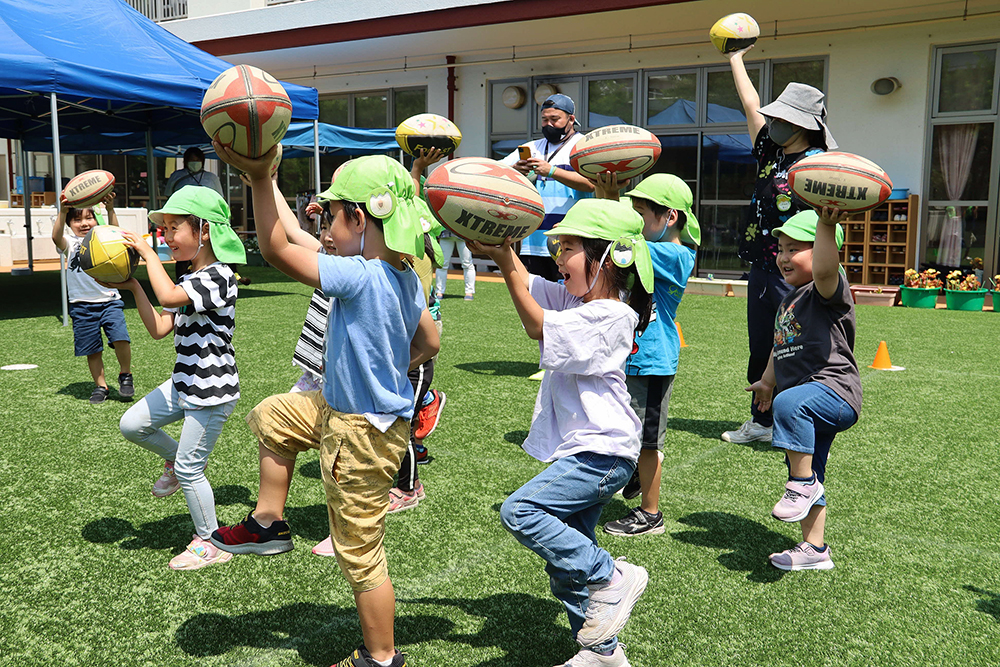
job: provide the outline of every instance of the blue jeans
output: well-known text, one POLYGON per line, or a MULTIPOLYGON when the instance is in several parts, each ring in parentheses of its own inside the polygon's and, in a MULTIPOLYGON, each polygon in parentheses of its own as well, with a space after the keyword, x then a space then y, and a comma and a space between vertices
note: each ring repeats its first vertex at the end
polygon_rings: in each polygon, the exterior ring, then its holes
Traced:
POLYGON ((174 461, 174 471, 184 495, 198 536, 208 540, 212 532, 218 528, 212 487, 205 476, 205 466, 224 425, 234 409, 236 400, 213 406, 198 408, 183 404, 171 380, 167 380, 130 408, 120 419, 120 430, 125 438, 153 452, 168 461, 174 461), (179 443, 162 430, 162 426, 184 419, 179 443))
MULTIPOLYGON (((818 382, 809 382, 783 390, 775 398, 772 405, 774 420, 772 436, 772 446, 779 449, 813 455, 812 468, 820 482, 824 482, 826 466, 832 441, 837 433, 847 430, 856 423, 858 416, 852 407, 830 388, 818 382)), ((825 495, 817 504, 826 505, 825 495)), ((786 453, 786 466, 788 461, 786 453)))
MULTIPOLYGON (((521 543, 545 560, 551 591, 565 606, 574 638, 583 625, 589 600, 588 584, 600 584, 610 581, 614 573, 614 561, 609 553, 597 545, 595 530, 603 507, 629 480, 635 469, 635 464, 627 458, 584 452, 559 459, 507 498, 500 509, 503 526, 521 543)), ((616 636, 599 646, 591 647, 594 651, 611 651, 618 643, 616 636)))

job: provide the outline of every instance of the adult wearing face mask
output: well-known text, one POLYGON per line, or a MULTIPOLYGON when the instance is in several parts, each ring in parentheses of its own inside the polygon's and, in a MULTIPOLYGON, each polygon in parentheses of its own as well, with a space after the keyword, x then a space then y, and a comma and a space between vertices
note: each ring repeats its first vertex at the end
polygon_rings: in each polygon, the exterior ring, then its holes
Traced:
MULTIPOLYGON (((183 187, 189 185, 207 187, 213 189, 221 196, 226 199, 219 176, 204 170, 205 157, 203 151, 196 147, 189 147, 183 155, 183 168, 175 170, 168 179, 163 192, 168 198, 183 187)), ((187 272, 190 266, 190 262, 184 261, 177 261, 174 268, 176 280, 187 272)), ((239 278, 242 284, 247 284, 248 279, 239 278)))
POLYGON ((531 157, 522 160, 517 149, 501 161, 533 179, 542 197, 545 211, 543 222, 539 229, 521 242, 520 256, 528 272, 556 282, 561 276, 549 252, 544 232, 555 226, 578 199, 591 196, 595 187, 592 182, 572 169, 569 158, 573 148, 584 136, 575 131, 575 104, 569 96, 562 94, 553 94, 542 103, 541 118, 543 138, 524 144, 530 148, 531 157))
MULTIPOLYGON (((787 170, 801 158, 838 147, 827 126, 823 92, 802 83, 790 83, 775 101, 763 107, 742 60, 752 46, 728 55, 736 87, 743 106, 753 147, 752 153, 758 164, 757 178, 752 198, 740 230, 739 256, 750 264, 747 311, 750 356, 746 379, 752 384, 760 379, 766 367, 773 344, 774 323, 779 303, 793 288, 784 281, 776 267, 777 243, 771 232, 795 214, 810 207, 793 197, 787 178, 787 170)), ((731 442, 771 441, 772 419, 770 410, 762 411, 751 401, 751 417, 739 429, 722 433, 722 439, 731 442)))

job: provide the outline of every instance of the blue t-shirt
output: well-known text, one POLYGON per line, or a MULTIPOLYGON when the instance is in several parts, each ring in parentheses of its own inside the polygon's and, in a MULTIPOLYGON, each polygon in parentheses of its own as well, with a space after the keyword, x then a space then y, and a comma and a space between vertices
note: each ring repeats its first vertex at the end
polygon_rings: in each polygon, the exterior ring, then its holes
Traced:
POLYGON ((399 271, 383 261, 320 254, 318 264, 322 291, 331 301, 324 354, 324 398, 335 411, 352 414, 374 413, 395 415, 408 420, 412 417, 414 398, 412 386, 407 376, 410 362, 410 345, 422 313, 426 306, 419 279, 411 268, 399 271))
POLYGON ((676 375, 680 344, 674 319, 695 262, 695 250, 680 244, 668 242, 650 242, 649 246, 654 274, 653 312, 648 327, 635 339, 636 347, 626 362, 626 375, 667 376, 676 375))

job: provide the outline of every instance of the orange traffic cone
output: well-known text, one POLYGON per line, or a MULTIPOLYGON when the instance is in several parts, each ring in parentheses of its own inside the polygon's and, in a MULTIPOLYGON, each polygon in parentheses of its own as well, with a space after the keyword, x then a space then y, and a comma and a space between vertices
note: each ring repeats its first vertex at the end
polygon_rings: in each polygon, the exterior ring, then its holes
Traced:
POLYGON ((679 323, 675 321, 675 324, 679 338, 680 342, 680 348, 689 347, 686 343, 679 323))
POLYGON ((904 367, 894 366, 892 365, 888 351, 886 341, 881 341, 878 348, 873 364, 869 367, 873 369, 880 370, 900 371, 905 369, 904 367))

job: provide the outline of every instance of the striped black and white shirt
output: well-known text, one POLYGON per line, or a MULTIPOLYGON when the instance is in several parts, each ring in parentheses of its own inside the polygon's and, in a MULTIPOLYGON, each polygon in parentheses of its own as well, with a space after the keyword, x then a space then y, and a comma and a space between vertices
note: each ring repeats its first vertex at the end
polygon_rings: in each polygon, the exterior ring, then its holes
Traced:
POLYGON ((302 330, 293 354, 293 364, 321 380, 323 373, 323 363, 324 341, 326 332, 331 299, 325 296, 320 289, 315 289, 310 301, 302 330))
POLYGON ((191 300, 191 304, 172 310, 175 314, 174 344, 177 356, 172 376, 173 383, 182 401, 194 407, 207 407, 235 400, 240 396, 238 374, 232 343, 235 326, 235 304, 238 290, 234 271, 224 264, 217 262, 182 276, 179 284, 191 300))

